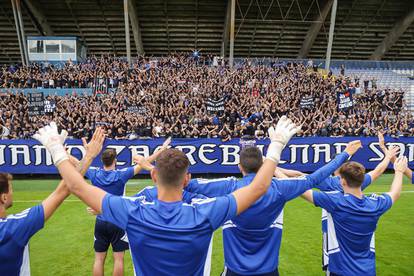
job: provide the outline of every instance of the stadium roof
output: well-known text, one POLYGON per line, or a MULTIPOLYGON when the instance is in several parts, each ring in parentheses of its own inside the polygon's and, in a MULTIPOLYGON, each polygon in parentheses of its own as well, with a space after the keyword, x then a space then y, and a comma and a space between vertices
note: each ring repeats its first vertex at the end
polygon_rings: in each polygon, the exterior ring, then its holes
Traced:
MULTIPOLYGON (((331 0, 236 0, 235 57, 247 57, 268 56, 292 58, 301 57, 324 58, 328 39, 331 0)), ((137 54, 137 48, 149 55, 164 55, 171 51, 188 51, 196 48, 205 53, 220 55, 226 22, 227 8, 227 0, 131 0, 130 11, 130 21, 135 22, 130 26, 132 54, 137 54)), ((332 59, 369 59, 384 39, 389 49, 384 55, 380 54, 376 59, 397 60, 414 60, 414 2, 410 0, 339 0, 338 5, 332 54, 332 59), (394 35, 389 43, 389 32, 394 35)), ((112 53, 119 56, 126 56, 123 4, 123 0, 21 0, 25 32, 26 36, 33 35, 77 36, 86 44, 89 54, 112 53)), ((10 0, 0 0, 0 64, 20 61, 20 55, 11 2, 10 0)))

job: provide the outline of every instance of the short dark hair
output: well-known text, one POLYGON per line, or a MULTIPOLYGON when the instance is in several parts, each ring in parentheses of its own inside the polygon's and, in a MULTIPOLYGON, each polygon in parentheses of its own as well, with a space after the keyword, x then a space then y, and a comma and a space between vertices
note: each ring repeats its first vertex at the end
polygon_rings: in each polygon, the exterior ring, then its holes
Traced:
POLYGON ((112 148, 108 148, 103 151, 101 158, 103 165, 107 167, 112 165, 116 158, 117 154, 116 155, 116 150, 112 148))
POLYGON ((157 175, 162 183, 171 186, 178 186, 181 184, 180 182, 184 177, 188 170, 190 163, 186 155, 181 151, 177 149, 167 149, 161 153, 158 157, 156 161, 156 165, 157 175))
POLYGON ((357 162, 352 161, 348 161, 341 166, 339 170, 339 173, 342 178, 345 179, 349 187, 354 188, 362 187, 361 186, 365 177, 365 171, 366 173, 365 167, 361 164, 357 162))
POLYGON ((261 152, 258 147, 252 146, 248 146, 250 147, 246 147, 241 151, 240 156, 240 164, 243 169, 246 173, 257 173, 262 165, 263 163, 263 157, 261 152))
POLYGON ((9 192, 10 186, 10 182, 12 179, 12 175, 7 173, 0 173, 0 194, 5 194, 9 192))

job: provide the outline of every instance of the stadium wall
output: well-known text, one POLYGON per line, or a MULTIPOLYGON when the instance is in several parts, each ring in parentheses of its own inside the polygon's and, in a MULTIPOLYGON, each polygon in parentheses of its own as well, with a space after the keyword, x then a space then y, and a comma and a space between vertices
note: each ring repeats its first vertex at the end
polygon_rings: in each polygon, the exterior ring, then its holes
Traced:
MULTIPOLYGON (((341 152, 349 141, 361 139, 363 147, 352 159, 361 163, 368 169, 373 169, 382 159, 384 155, 379 148, 377 139, 372 137, 310 137, 306 138, 293 138, 282 154, 281 167, 308 172, 316 170, 331 160, 335 154, 341 152)), ((258 140, 258 141, 234 139, 222 143, 220 139, 173 139, 172 146, 184 151, 191 162, 190 173, 210 173, 221 174, 238 173, 239 154, 241 147, 254 143, 260 148, 266 150, 269 140, 258 140)), ((53 165, 49 154, 36 140, 0 140, 0 171, 16 174, 57 174, 57 170, 53 165)), ((118 155, 118 167, 123 168, 132 165, 132 155, 139 154, 148 156, 161 145, 164 139, 139 140, 112 140, 106 139, 104 147, 116 148, 118 155)), ((395 138, 386 137, 386 145, 398 145, 401 149, 401 154, 408 156, 410 168, 414 167, 414 138, 408 137, 395 138)), ((69 139, 67 143, 70 153, 80 159, 84 152, 81 140, 69 139)), ((92 166, 101 166, 100 158, 96 158, 92 166)))

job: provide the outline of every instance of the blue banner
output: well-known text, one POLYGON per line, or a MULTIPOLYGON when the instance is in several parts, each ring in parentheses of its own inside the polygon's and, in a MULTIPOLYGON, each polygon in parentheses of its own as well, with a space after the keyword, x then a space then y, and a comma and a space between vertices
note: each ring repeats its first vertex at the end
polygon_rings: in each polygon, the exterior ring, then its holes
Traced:
POLYGON ((342 111, 343 110, 347 110, 353 108, 353 102, 352 93, 348 90, 344 92, 337 92, 337 100, 338 110, 342 111))
MULTIPOLYGON (((317 137, 293 138, 283 152, 280 167, 308 172, 316 170, 331 160, 337 153, 342 152, 349 141, 361 139, 363 146, 352 159, 361 163, 368 169, 372 169, 381 161, 384 156, 378 145, 378 140, 374 137, 343 137, 339 138, 317 137)), ((238 173, 239 154, 241 147, 239 139, 233 139, 227 142, 223 142, 219 139, 173 139, 172 146, 181 150, 187 155, 191 164, 190 173, 224 173, 228 174, 238 173)), ((49 154, 36 140, 0 140, 0 171, 16 174, 57 174, 57 170, 53 165, 49 154)), ((138 154, 149 156, 163 143, 164 139, 140 140, 111 140, 107 139, 103 148, 110 147, 116 149, 117 153, 118 169, 133 165, 131 160, 133 155, 138 154)), ((397 145, 401 148, 401 153, 408 157, 410 167, 414 167, 414 138, 406 137, 397 139, 386 137, 386 146, 397 145)), ((84 152, 81 140, 67 140, 67 144, 71 154, 80 159, 84 152)), ((266 152, 269 140, 257 140, 256 145, 266 152)), ((98 156, 92 166, 102 166, 100 159, 98 156)))

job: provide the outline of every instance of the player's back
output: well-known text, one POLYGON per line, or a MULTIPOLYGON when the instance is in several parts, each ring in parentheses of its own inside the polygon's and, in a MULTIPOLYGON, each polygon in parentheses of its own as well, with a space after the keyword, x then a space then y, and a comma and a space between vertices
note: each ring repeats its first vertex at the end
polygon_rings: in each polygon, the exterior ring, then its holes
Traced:
POLYGON ((210 241, 213 231, 219 227, 223 222, 235 216, 237 207, 234 197, 230 195, 223 197, 200 200, 195 203, 188 204, 181 201, 175 202, 165 202, 157 200, 149 202, 142 198, 121 198, 107 195, 103 202, 103 213, 104 219, 113 223, 126 230, 130 242, 130 246, 137 275, 203 275, 204 266, 210 241))
MULTIPOLYGON (((287 199, 284 198, 279 188, 280 181, 273 179, 272 183, 265 195, 264 195, 249 208, 231 221, 227 221, 223 226, 223 238, 224 242, 226 266, 233 271, 239 273, 250 273, 254 270, 257 274, 266 273, 277 269, 278 265, 279 250, 281 242, 283 223, 283 209, 287 199)), ((248 174, 236 183, 235 191, 236 190, 250 184, 256 174, 248 174)))
MULTIPOLYGON (((282 233, 283 223, 283 208, 286 202, 299 196, 326 178, 332 173, 344 162, 350 157, 347 153, 343 153, 336 156, 334 160, 312 174, 297 178, 279 179, 273 178, 271 184, 266 193, 251 206, 237 217, 227 222, 223 226, 223 233, 225 264, 228 272, 232 273, 249 275, 256 274, 277 273, 278 265, 278 259, 282 233)), ((209 180, 205 179, 195 180, 190 181, 186 188, 189 192, 200 193, 209 196, 218 196, 231 193, 251 183, 255 177, 255 173, 249 173, 239 180, 233 177, 222 179, 209 180)))
MULTIPOLYGON (((156 186, 147 186, 144 188, 136 194, 135 193, 134 197, 142 197, 146 201, 151 202, 158 199, 158 190, 156 186)), ((190 204, 199 200, 207 199, 208 197, 204 196, 204 195, 192 193, 185 190, 183 190, 183 196, 182 201, 186 203, 190 204)))
POLYGON ((0 275, 20 275, 21 271, 28 268, 22 266, 24 253, 26 247, 31 236, 43 227, 44 223, 43 211, 43 207, 41 205, 25 210, 20 213, 8 216, 0 219, 0 275))
POLYGON ((360 198, 350 194, 344 194, 340 192, 320 193, 314 192, 314 199, 315 205, 327 208, 328 247, 329 261, 329 270, 337 274, 344 275, 375 275, 375 249, 373 236, 380 216, 390 208, 392 204, 391 198, 387 195, 378 195, 364 196, 360 198))
MULTIPOLYGON (((327 220, 328 214, 326 210, 322 208, 322 236, 323 242, 322 246, 323 250, 322 255, 322 266, 323 270, 327 270, 327 268, 329 261, 328 250, 328 246, 329 234, 327 230, 327 220)), ((339 176, 330 176, 319 183, 314 187, 321 191, 326 192, 338 191, 343 193, 343 186, 341 185, 341 181, 339 176)), ((372 182, 370 174, 366 173, 364 177, 363 184, 362 182, 361 189, 363 190, 369 186, 372 182)), ((374 244, 374 237, 373 242, 374 244)))
MULTIPOLYGON (((248 230, 260 230, 267 229, 273 225, 274 221, 279 215, 283 210, 283 208, 286 202, 283 197, 279 191, 278 186, 278 180, 273 179, 272 183, 265 195, 264 195, 245 211, 231 221, 235 222, 241 229, 248 230)), ((250 184, 255 176, 255 174, 249 174, 237 182, 237 186, 236 190, 246 186, 250 184)))
POLYGON ((125 186, 128 180, 134 176, 134 167, 130 167, 122 169, 108 170, 96 167, 92 167, 87 170, 86 177, 91 180, 92 184, 111 194, 120 196, 124 194, 125 186))

